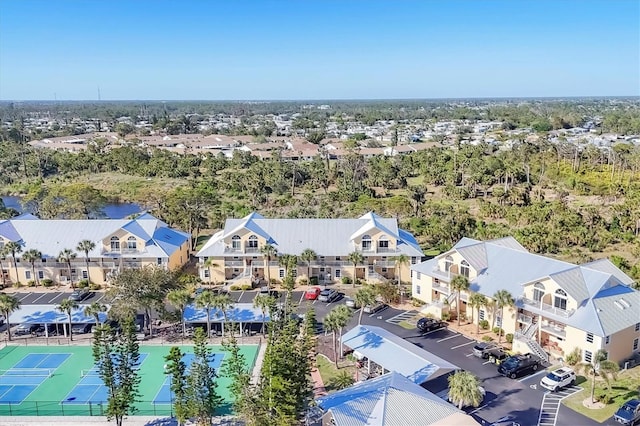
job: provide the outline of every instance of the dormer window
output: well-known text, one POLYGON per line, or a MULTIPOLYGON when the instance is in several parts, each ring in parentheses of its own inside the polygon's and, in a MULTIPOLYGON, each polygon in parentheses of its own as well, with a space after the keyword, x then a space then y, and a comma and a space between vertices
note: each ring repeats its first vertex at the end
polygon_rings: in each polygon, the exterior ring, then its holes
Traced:
POLYGON ((110 240, 110 245, 111 251, 119 251, 120 249, 120 242, 118 238, 119 237, 113 236, 110 240))
POLYGON ((445 260, 444 261, 444 270, 445 272, 449 272, 450 271, 452 266, 453 266, 453 260, 452 256, 446 256, 445 260))
POLYGON ((461 263, 460 270, 461 275, 466 276, 464 277, 469 278, 470 272, 469 264, 464 259, 461 263))
POLYGON ((232 238, 232 249, 235 250, 240 250, 241 248, 241 241, 240 236, 236 235, 235 234, 232 238))
POLYGON ((258 248, 258 239, 255 235, 251 235, 248 240, 247 248, 256 249, 258 248))
POLYGON ((130 236, 127 241, 127 249, 132 250, 136 250, 137 248, 137 241, 135 237, 131 236, 130 236))
POLYGON ((545 294, 545 288, 543 284, 537 281, 534 285, 533 296, 533 300, 537 302, 541 302, 545 294))
POLYGON ((372 243, 370 235, 364 235, 362 238, 362 250, 365 251, 370 251, 372 243))
POLYGON ((554 295, 554 307, 558 308, 559 309, 566 310, 567 308, 567 294, 564 290, 560 289, 557 289, 554 295))

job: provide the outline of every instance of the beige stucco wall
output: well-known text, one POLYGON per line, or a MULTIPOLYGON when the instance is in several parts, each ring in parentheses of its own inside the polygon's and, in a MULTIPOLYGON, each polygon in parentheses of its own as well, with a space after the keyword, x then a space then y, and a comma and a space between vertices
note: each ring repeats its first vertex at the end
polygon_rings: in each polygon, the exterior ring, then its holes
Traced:
POLYGON ((378 247, 378 242, 383 239, 386 239, 389 243, 388 250, 395 250, 397 247, 397 241, 394 237, 387 234, 377 229, 372 229, 353 239, 355 246, 359 251, 361 248, 362 238, 364 235, 368 235, 371 237, 372 251, 376 251, 378 247))
MULTIPOLYGON (((635 324, 610 336, 609 345, 605 344, 604 348, 609 354, 609 360, 613 361, 617 363, 621 363, 632 356, 633 352, 633 340, 640 337, 640 331, 635 331, 635 324)), ((640 352, 640 345, 639 348, 636 352, 640 352)), ((638 322, 640 322, 640 318, 638 318, 638 322)))
MULTIPOLYGON (((445 259, 449 256, 453 258, 453 264, 451 270, 453 274, 460 274, 460 266, 462 261, 465 260, 457 251, 453 250, 437 257, 438 266, 441 271, 445 271, 445 259)), ((477 272, 470 263, 469 265, 469 280, 474 280, 477 276, 477 272)))
MULTIPOLYGON (((542 301, 547 304, 553 306, 554 300, 554 294, 558 289, 562 289, 556 282, 549 278, 537 281, 544 285, 545 289, 545 294, 542 301)), ((534 288, 535 282, 533 283, 529 283, 524 286, 524 293, 525 297, 533 300, 534 296, 534 288)), ((567 311, 576 310, 578 306, 578 302, 567 293, 567 311)))

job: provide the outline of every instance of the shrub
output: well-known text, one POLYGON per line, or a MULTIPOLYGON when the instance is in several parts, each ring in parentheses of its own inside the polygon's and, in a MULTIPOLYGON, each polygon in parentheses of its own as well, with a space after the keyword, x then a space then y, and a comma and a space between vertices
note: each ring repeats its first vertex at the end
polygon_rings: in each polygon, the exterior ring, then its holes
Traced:
POLYGON ((34 280, 30 280, 28 281, 27 282, 27 286, 30 287, 34 287, 36 284, 34 280))
POLYGON ((343 276, 341 280, 342 284, 351 284, 352 282, 351 278, 346 276, 343 276))
POLYGON ((19 281, 15 281, 17 282, 13 283, 13 287, 15 288, 19 288, 22 287, 22 283, 19 281))
POLYGON ((304 286, 308 285, 308 281, 309 282, 307 278, 303 278, 299 280, 299 284, 304 286))
POLYGON ((614 396, 609 393, 607 389, 597 389, 595 393, 594 394, 595 399, 607 405, 612 403, 614 399, 614 396))
POLYGON ((231 291, 237 291, 241 289, 240 286, 236 285, 231 285, 230 288, 231 291))
POLYGON ((89 286, 89 281, 87 279, 83 279, 78 282, 77 287, 82 289, 83 288, 88 288, 89 286))
POLYGON ((509 333, 505 335, 505 339, 507 343, 511 344, 513 342, 514 336, 512 333, 509 333))
POLYGON ((483 336, 482 340, 486 342, 489 342, 493 340, 493 338, 489 336, 483 336))
POLYGON ((99 284, 95 283, 91 283, 89 287, 91 291, 92 290, 99 290, 103 287, 99 284))
POLYGON ((51 287, 53 284, 53 280, 46 278, 48 279, 45 279, 41 280, 42 285, 45 287, 51 287))
POLYGON ((253 288, 251 284, 244 284, 240 286, 240 289, 244 291, 249 290, 251 290, 253 288))
POLYGON ((566 357, 565 361, 568 365, 573 366, 577 364, 580 361, 581 357, 581 352, 580 348, 576 347, 566 356, 566 357))
POLYGON ((485 330, 489 329, 489 321, 487 320, 482 320, 478 322, 481 329, 485 330))
POLYGON ((412 305, 416 307, 419 307, 424 305, 426 303, 421 300, 416 298, 412 298, 412 305))
POLYGON ((504 335, 504 330, 503 330, 499 327, 495 327, 492 329, 493 333, 500 335, 504 335))
POLYGON ((445 313, 442 313, 441 318, 442 321, 450 321, 451 319, 451 314, 447 312, 443 312, 445 313))
POLYGON ((316 276, 312 276, 310 279, 310 285, 314 286, 317 285, 318 285, 318 277, 316 276))

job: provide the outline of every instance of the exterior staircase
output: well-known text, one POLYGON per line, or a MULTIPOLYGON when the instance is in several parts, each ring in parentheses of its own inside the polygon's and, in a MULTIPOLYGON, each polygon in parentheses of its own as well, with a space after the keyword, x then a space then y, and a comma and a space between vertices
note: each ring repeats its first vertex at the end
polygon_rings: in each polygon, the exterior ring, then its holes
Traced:
POLYGON ((228 282, 226 286, 227 288, 233 285, 237 285, 240 281, 244 281, 251 278, 251 271, 249 268, 245 268, 245 269, 241 274, 234 278, 228 281, 228 282))
POLYGON ((535 340, 531 339, 526 339, 525 342, 533 354, 534 354, 543 360, 548 363, 549 360, 548 355, 544 350, 535 340))

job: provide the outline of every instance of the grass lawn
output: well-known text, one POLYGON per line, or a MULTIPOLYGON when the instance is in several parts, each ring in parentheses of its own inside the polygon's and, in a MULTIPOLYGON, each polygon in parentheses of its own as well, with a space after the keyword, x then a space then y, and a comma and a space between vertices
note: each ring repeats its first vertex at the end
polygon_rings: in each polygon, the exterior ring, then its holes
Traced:
MULTIPOLYGON (((640 387, 640 366, 619 373, 616 381, 612 381, 610 395, 613 396, 613 402, 600 409, 591 409, 587 408, 582 404, 585 399, 590 397, 591 387, 591 379, 584 380, 581 375, 578 379, 583 379, 582 383, 578 382, 578 386, 582 387, 584 391, 576 393, 563 401, 566 406, 598 422, 603 422, 611 417, 620 406, 627 400, 638 397, 638 390, 640 387)), ((596 380, 596 396, 598 393, 598 389, 606 389, 605 381, 600 380, 596 380)))
POLYGON ((355 374, 355 369, 354 362, 346 358, 338 362, 339 369, 336 369, 335 364, 322 355, 318 355, 316 359, 316 364, 325 385, 325 389, 328 391, 334 390, 331 384, 334 378, 340 373, 346 371, 353 375, 355 374))

